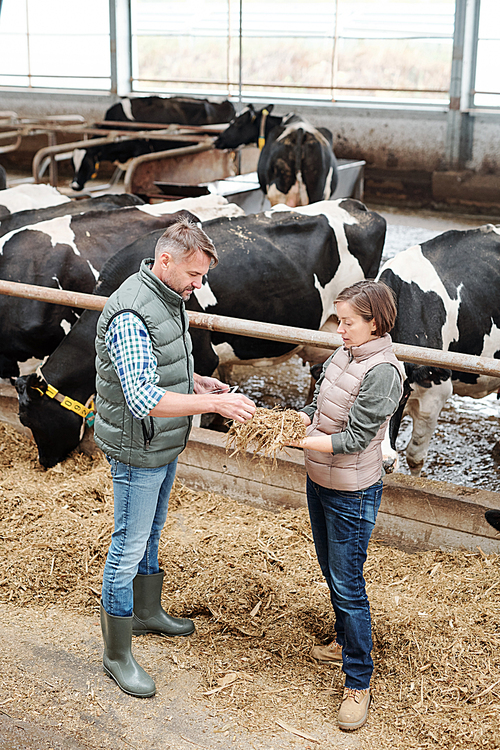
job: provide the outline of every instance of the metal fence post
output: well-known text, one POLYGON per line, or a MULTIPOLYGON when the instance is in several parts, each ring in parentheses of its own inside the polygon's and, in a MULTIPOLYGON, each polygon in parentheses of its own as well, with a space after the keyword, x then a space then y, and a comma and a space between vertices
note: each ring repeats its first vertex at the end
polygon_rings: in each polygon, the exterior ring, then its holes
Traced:
POLYGON ((130 0, 109 0, 110 24, 110 52, 111 74, 111 93, 120 96, 128 95, 131 91, 132 71, 131 48, 131 15, 130 0))
POLYGON ((476 65, 480 4, 480 0, 456 0, 454 36, 450 85, 450 101, 448 115, 445 151, 446 168, 453 170, 465 169, 467 160, 471 157, 473 118, 469 112, 473 105, 474 97, 473 93, 476 65))

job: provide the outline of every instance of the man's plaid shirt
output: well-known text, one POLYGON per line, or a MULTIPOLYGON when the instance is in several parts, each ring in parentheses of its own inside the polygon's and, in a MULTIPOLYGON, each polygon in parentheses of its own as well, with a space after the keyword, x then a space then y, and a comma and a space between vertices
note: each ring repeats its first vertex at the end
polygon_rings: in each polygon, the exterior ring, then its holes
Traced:
POLYGON ((126 311, 116 316, 112 321, 105 335, 105 343, 113 365, 119 377, 127 405, 132 415, 138 419, 143 419, 159 402, 165 391, 157 386, 159 378, 157 371, 158 362, 153 352, 152 345, 148 330, 142 320, 132 312, 126 311))

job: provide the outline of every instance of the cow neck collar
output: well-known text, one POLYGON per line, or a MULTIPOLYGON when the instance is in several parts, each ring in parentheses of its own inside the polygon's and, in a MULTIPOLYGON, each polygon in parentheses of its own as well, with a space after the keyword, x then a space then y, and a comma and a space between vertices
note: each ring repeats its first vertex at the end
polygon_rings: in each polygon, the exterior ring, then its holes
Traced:
POLYGON ((388 334, 383 335, 385 336, 375 338, 359 346, 348 349, 344 347, 344 350, 350 358, 356 361, 362 361, 374 355, 390 349, 392 345, 392 337, 388 334))
POLYGON ((178 309, 183 307, 184 301, 181 296, 169 287, 156 276, 151 270, 155 259, 149 258, 142 260, 139 272, 141 280, 150 288, 168 305, 178 309))

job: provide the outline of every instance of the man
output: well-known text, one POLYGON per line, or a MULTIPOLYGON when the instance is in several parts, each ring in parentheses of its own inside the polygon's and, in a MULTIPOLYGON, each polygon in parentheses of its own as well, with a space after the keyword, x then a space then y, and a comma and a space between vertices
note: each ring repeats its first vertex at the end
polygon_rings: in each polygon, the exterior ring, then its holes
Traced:
POLYGON ((161 607, 162 572, 158 564, 158 548, 161 531, 165 523, 169 496, 174 479, 178 455, 186 445, 193 415, 210 412, 243 422, 250 418, 256 409, 254 403, 243 395, 228 393, 229 387, 216 379, 194 374, 187 315, 184 304, 194 290, 201 288, 204 275, 218 262, 216 249, 202 229, 187 220, 182 220, 167 229, 156 245, 154 259, 143 260, 139 272, 128 278, 108 300, 98 322, 96 344, 97 385, 95 439, 108 458, 113 479, 115 526, 104 572, 101 608, 101 623, 104 642, 103 668, 126 693, 139 697, 149 697, 155 694, 155 682, 136 662, 131 652, 131 634, 158 633, 169 635, 188 635, 195 630, 192 620, 170 617, 161 607))

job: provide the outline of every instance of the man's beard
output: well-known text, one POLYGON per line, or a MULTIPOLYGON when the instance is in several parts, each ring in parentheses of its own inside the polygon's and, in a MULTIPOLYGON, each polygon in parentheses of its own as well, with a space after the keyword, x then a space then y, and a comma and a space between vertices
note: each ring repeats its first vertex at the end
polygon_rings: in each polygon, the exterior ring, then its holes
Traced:
POLYGON ((188 286, 189 287, 184 287, 182 290, 177 288, 166 282, 165 281, 165 285, 170 289, 180 296, 183 300, 187 300, 190 296, 193 291, 194 291, 194 287, 188 286), (186 297, 184 296, 188 291, 189 293, 186 297))

